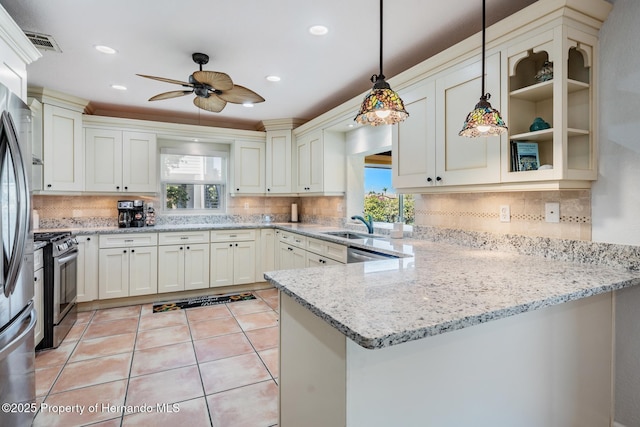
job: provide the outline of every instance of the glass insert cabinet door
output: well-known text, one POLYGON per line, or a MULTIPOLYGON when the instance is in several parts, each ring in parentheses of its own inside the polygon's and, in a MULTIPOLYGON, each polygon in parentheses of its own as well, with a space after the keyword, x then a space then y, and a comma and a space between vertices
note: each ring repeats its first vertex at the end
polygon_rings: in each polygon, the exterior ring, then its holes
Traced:
POLYGON ((0 230, 2 238, 2 255, 0 259, 1 271, 0 284, 2 291, 6 297, 10 296, 17 282, 27 239, 30 204, 27 177, 14 123, 10 114, 6 111, 2 113, 0 124, 0 204, 1 208, 0 223, 0 230))

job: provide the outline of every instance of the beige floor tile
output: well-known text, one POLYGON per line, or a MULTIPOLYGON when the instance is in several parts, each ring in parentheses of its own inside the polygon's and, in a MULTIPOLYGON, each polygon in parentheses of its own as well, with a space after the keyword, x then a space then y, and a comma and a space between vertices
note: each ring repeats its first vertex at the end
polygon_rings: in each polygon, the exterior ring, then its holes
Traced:
POLYGON ((181 343, 152 348, 144 350, 135 351, 131 371, 131 377, 138 376, 197 364, 193 347, 190 341, 185 343, 181 343))
POLYGON ((115 355, 102 357, 73 363, 69 363, 65 366, 51 391, 52 394, 79 388, 128 378, 131 364, 132 353, 123 353, 115 355))
POLYGON ((135 333, 131 333, 98 338, 87 340, 83 339, 79 341, 77 347, 68 361, 73 362, 127 352, 132 352, 134 347, 135 337, 135 333))
POLYGON ((200 364, 200 369, 203 383, 206 395, 211 394, 264 381, 271 378, 269 373, 260 359, 255 353, 251 353, 200 364))
POLYGON ((148 303, 150 304, 143 304, 141 308, 141 316, 144 316, 154 314, 153 311, 153 303, 148 303))
POLYGON ((276 325, 276 327, 271 327, 265 328, 246 331, 245 333, 256 351, 259 351, 271 348, 278 347, 279 341, 279 329, 276 325))
POLYGON ((49 395, 45 400, 34 422, 34 427, 49 426, 58 426, 62 427, 79 426, 118 417, 122 414, 118 411, 113 412, 103 409, 102 405, 121 407, 124 403, 124 397, 126 392, 127 380, 122 380, 49 395), (77 411, 61 413, 56 413, 46 408, 57 408, 68 405, 77 408, 84 408, 84 412, 77 411), (88 408, 97 404, 97 411, 90 412, 88 408))
POLYGON ((269 311, 273 309, 262 300, 258 298, 253 300, 240 301, 227 304, 228 308, 232 312, 234 316, 255 313, 269 311))
POLYGON ((90 322, 83 336, 83 339, 90 339, 102 337, 136 332, 138 327, 138 317, 130 317, 111 321, 97 322, 90 322))
POLYGON ((151 374, 133 378, 130 379, 126 402, 127 405, 140 405, 142 404, 155 406, 156 404, 171 403, 197 398, 203 396, 203 389, 197 365, 180 368, 151 374))
POLYGON ((207 396, 211 418, 215 427, 244 427, 267 426, 277 424, 278 420, 277 387, 273 380, 251 385, 207 396))
POLYGON ((110 321, 124 318, 133 317, 139 317, 140 315, 141 306, 137 305, 138 306, 131 306, 121 307, 99 310, 97 310, 91 321, 96 322, 110 321))
POLYGON ((267 289, 254 291, 254 293, 262 298, 271 297, 278 297, 279 291, 278 293, 278 289, 274 288, 271 288, 267 289))
POLYGON ((195 399, 182 402, 167 406, 170 412, 162 412, 154 411, 150 413, 141 413, 130 415, 125 415, 122 424, 123 427, 155 426, 177 426, 200 427, 210 427, 211 424, 205 397, 195 399))
POLYGON ((208 306, 196 308, 192 308, 185 310, 189 322, 196 322, 212 320, 214 319, 231 317, 231 313, 227 308, 226 304, 220 304, 218 305, 208 306))
POLYGON ((87 327, 87 323, 78 323, 76 322, 65 337, 63 341, 65 343, 73 342, 74 341, 78 341, 82 336, 84 332, 87 327))
POLYGON ((258 354, 259 356, 267 367, 271 375, 275 378, 279 377, 279 348, 272 348, 263 351, 259 351, 258 354))
POLYGON ((45 396, 50 390, 52 386, 58 375, 62 369, 62 365, 57 365, 59 366, 47 367, 35 370, 36 388, 36 396, 45 396))
POLYGON ((273 309, 273 310, 278 311, 279 309, 279 296, 275 296, 271 297, 273 296, 265 297, 263 298, 267 305, 273 309))
POLYGON ((77 345, 77 342, 64 343, 64 341, 58 348, 54 349, 40 351, 36 353, 35 364, 36 369, 60 365, 63 365, 67 360, 77 345))
POLYGON ((147 330, 138 332, 136 343, 136 350, 140 350, 145 349, 164 346, 170 344, 192 341, 189 328, 185 325, 171 327, 147 330))
POLYGON ((245 331, 269 327, 278 326, 278 315, 272 311, 267 312, 258 313, 242 315, 235 316, 242 329, 245 331))
POLYGON ((243 333, 235 333, 194 341, 194 345, 197 359, 199 363, 250 353, 254 351, 249 341, 243 333))
POLYGON ((210 337, 224 335, 234 333, 241 332, 240 327, 234 318, 230 317, 231 318, 224 318, 206 321, 196 322, 190 322, 191 334, 194 340, 204 339, 210 337))
POLYGON ((155 313, 140 318, 139 327, 139 331, 175 326, 186 325, 187 323, 186 317, 183 310, 169 312, 155 313))
POLYGON ((90 424, 90 427, 120 427, 121 425, 121 418, 119 417, 113 419, 97 423, 94 423, 90 424))
POLYGON ((95 309, 90 311, 78 312, 77 315, 76 325, 77 324, 87 323, 91 320, 95 313, 95 309))

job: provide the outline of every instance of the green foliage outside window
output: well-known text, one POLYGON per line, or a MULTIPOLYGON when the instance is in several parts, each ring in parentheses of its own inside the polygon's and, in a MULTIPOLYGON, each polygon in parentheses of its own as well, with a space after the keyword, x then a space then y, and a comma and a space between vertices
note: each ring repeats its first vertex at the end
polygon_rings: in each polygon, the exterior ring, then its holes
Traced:
MULTIPOLYGON (((375 222, 381 222, 392 223, 397 221, 399 217, 398 195, 393 194, 387 196, 385 188, 382 193, 377 193, 372 191, 365 195, 364 206, 364 211, 365 215, 370 214, 375 222)), ((403 196, 404 198, 404 224, 413 224, 415 219, 414 204, 414 198, 412 194, 407 194, 403 196)))
POLYGON ((166 190, 166 206, 168 209, 181 208, 183 209, 187 207, 187 202, 189 201, 189 197, 185 183, 180 185, 167 185, 166 190))

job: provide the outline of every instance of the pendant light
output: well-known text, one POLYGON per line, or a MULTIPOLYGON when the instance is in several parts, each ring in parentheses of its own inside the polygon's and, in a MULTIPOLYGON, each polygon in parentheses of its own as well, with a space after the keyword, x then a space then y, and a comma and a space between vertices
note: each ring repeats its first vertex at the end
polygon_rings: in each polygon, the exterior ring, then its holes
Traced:
POLYGON ((498 110, 494 109, 488 101, 490 97, 489 93, 485 93, 485 59, 486 37, 486 0, 483 0, 482 27, 482 85, 481 96, 473 111, 468 114, 462 129, 459 133, 460 136, 472 137, 489 136, 499 135, 507 131, 507 127, 498 110))
POLYGON ((405 120, 409 115, 406 111, 402 100, 397 93, 392 90, 390 86, 385 80, 382 69, 383 51, 383 0, 380 0, 380 74, 371 76, 371 81, 374 85, 370 92, 365 97, 358 113, 354 120, 359 123, 375 126, 383 124, 394 124, 405 120))

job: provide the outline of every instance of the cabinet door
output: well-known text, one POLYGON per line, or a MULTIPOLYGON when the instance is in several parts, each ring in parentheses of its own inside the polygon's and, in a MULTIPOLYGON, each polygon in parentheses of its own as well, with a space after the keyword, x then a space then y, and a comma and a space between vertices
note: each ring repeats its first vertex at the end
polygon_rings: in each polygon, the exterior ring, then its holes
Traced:
POLYGON ((122 132, 116 130, 85 128, 85 163, 86 167, 85 178, 85 189, 88 191, 105 191, 112 192, 122 190, 122 132))
POLYGON ((291 268, 298 269, 305 268, 307 265, 307 253, 303 248, 294 247, 291 255, 293 267, 291 268))
POLYGON ((184 290, 185 264, 184 259, 184 245, 173 245, 169 246, 158 246, 158 292, 160 293, 180 291, 184 290))
POLYGON ((99 299, 105 299, 125 297, 129 296, 129 249, 124 248, 99 249, 99 299))
POLYGON ((156 192, 158 187, 158 179, 156 171, 157 159, 157 143, 155 134, 130 132, 126 131, 122 133, 123 146, 122 155, 122 182, 124 191, 133 192, 156 192))
POLYGON ((296 144, 296 182, 297 192, 302 193, 310 191, 310 141, 311 137, 307 135, 299 139, 296 144))
POLYGON ((260 266, 256 280, 261 282, 264 281, 264 272, 276 270, 275 263, 277 253, 275 250, 275 229, 262 229, 260 237, 260 266))
POLYGON ((97 236, 77 236, 78 246, 77 279, 77 298, 78 302, 83 302, 92 301, 98 299, 98 240, 97 236))
POLYGON ((44 334, 44 314, 43 291, 43 282, 44 278, 43 273, 45 269, 41 268, 34 272, 34 303, 37 315, 37 319, 34 331, 35 337, 34 346, 37 346, 43 338, 44 334))
POLYGON ((129 294, 132 296, 154 294, 158 293, 158 281, 157 277, 158 267, 158 252, 157 247, 137 247, 130 249, 129 278, 129 294))
POLYGON ((289 130, 280 130, 276 131, 267 131, 266 158, 266 194, 286 194, 292 192, 292 182, 291 178, 292 168, 292 132, 289 130))
MULTIPOLYGON (((479 100, 482 82, 482 66, 480 61, 453 71, 436 81, 436 122, 438 126, 436 130, 436 173, 441 179, 443 185, 500 183, 500 149, 502 137, 495 136, 474 138, 463 137, 458 135, 468 114, 479 100)), ((486 92, 491 94, 490 102, 494 108, 500 110, 501 89, 500 82, 500 54, 496 53, 488 57, 486 63, 486 92)))
POLYGON ((209 280, 210 248, 209 244, 188 244, 185 246, 184 261, 184 287, 186 290, 193 289, 201 289, 209 287, 209 280))
POLYGON ((256 262, 256 246, 255 241, 245 241, 234 243, 234 256, 233 260, 234 266, 234 284, 240 284, 253 283, 255 282, 256 262))
POLYGON ((399 123, 392 128, 392 184, 395 189, 430 186, 436 184, 435 162, 435 84, 432 80, 426 84, 402 94, 407 111, 410 111, 410 116, 403 122, 399 123))
POLYGON ((248 194, 263 194, 265 190, 265 143, 236 141, 234 145, 234 183, 231 189, 233 193, 248 194))
MULTIPOLYGON (((324 164, 324 151, 322 133, 318 133, 311 138, 309 142, 309 153, 310 157, 309 162, 310 167, 309 172, 309 186, 311 192, 323 192, 324 164)), ((344 165, 335 165, 338 167, 344 167, 344 165)))
POLYGON ((43 117, 44 191, 82 191, 84 187, 84 150, 82 138, 82 113, 55 106, 44 104, 43 109, 43 117))
POLYGON ((210 250, 210 287, 228 286, 233 284, 233 272, 234 266, 233 253, 234 243, 228 242, 220 242, 218 243, 211 243, 210 250))

